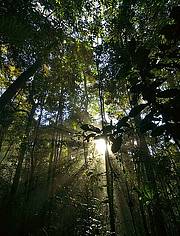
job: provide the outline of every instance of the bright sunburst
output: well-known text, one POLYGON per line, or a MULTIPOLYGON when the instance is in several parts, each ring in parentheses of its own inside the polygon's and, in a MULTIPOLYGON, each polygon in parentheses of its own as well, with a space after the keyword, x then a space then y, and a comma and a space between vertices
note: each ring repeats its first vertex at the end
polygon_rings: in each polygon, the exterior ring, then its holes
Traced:
POLYGON ((105 154, 106 149, 107 147, 106 148, 106 143, 105 139, 101 138, 102 139, 96 139, 94 140, 95 142, 96 149, 99 154, 105 154))

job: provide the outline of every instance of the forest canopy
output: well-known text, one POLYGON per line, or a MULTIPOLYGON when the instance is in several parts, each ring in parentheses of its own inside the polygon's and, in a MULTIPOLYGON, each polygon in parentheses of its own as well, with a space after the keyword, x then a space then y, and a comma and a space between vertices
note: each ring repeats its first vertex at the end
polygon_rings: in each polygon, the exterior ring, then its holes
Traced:
POLYGON ((180 8, 179 1, 173 0, 63 0, 3 0, 0 6, 0 171, 0 235, 13 236, 57 236, 111 236, 175 236, 180 234, 180 201, 179 188, 180 160, 180 29, 180 8))

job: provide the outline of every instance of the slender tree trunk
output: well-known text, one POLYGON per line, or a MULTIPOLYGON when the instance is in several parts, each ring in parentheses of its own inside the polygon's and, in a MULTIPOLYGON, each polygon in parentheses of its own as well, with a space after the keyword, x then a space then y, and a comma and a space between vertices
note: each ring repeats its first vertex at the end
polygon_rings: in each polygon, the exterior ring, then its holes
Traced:
MULTIPOLYGON (((146 236, 150 236, 150 235, 147 222, 147 218, 146 216, 144 207, 142 201, 140 199, 141 196, 138 193, 139 206, 142 219, 143 227, 144 227, 144 231, 146 236)), ((138 188, 140 189, 141 183, 142 183, 141 176, 141 164, 138 160, 137 166, 135 163, 135 168, 137 177, 138 188)), ((133 161, 135 162, 135 160, 133 161)))
POLYGON ((63 135, 60 132, 60 130, 58 130, 59 124, 62 125, 63 119, 63 91, 64 91, 62 87, 59 99, 58 114, 57 112, 55 123, 55 127, 52 139, 52 147, 49 159, 49 163, 48 174, 47 184, 48 194, 47 193, 48 199, 48 205, 49 205, 46 213, 47 217, 44 219, 46 220, 48 228, 51 224, 52 212, 52 210, 54 199, 54 195, 56 188, 55 184, 56 178, 57 166, 59 162, 61 154, 62 148, 62 139, 63 135))
POLYGON ((112 236, 116 236, 115 219, 114 203, 113 184, 113 173, 111 169, 109 157, 108 151, 106 149, 105 156, 106 172, 107 187, 107 191, 109 207, 109 211, 110 225, 111 234, 112 236))
POLYGON ((25 154, 28 146, 29 134, 31 127, 32 120, 36 109, 36 105, 34 105, 31 110, 31 112, 28 118, 28 122, 27 123, 25 135, 24 139, 21 144, 19 156, 18 160, 18 164, 16 170, 13 181, 11 188, 10 195, 9 194, 10 200, 13 200, 15 198, 18 188, 21 172, 25 154))
MULTIPOLYGON (((48 184, 49 192, 50 196, 53 196, 53 185, 56 169, 57 163, 60 158, 60 155, 62 147, 62 142, 61 137, 62 137, 59 130, 57 129, 55 129, 53 134, 52 141, 52 148, 49 159, 48 177, 48 184)), ((62 126, 63 103, 62 105, 63 90, 62 88, 59 100, 58 112, 56 116, 55 127, 58 128, 58 125, 61 124, 62 126)))
POLYGON ((8 155, 10 150, 14 143, 14 141, 11 141, 3 157, 0 161, 0 164, 2 164, 2 163, 6 158, 8 155))
POLYGON ((26 152, 28 147, 29 134, 31 127, 31 123, 36 109, 35 105, 34 107, 32 107, 30 115, 29 115, 26 127, 25 136, 21 144, 20 149, 18 160, 18 162, 15 173, 10 190, 10 191, 7 197, 3 202, 1 208, 1 219, 2 229, 0 229, 0 235, 2 231, 3 232, 6 232, 2 235, 8 235, 8 233, 11 234, 11 229, 8 229, 9 226, 7 225, 11 225, 14 219, 13 220, 13 216, 14 212, 13 212, 16 201, 16 198, 19 184, 21 175, 24 158, 26 152))
POLYGON ((151 230, 155 231, 153 232, 153 236, 155 235, 159 236, 160 235, 167 236, 166 228, 165 225, 161 209, 159 195, 153 169, 151 160, 152 158, 149 152, 149 150, 144 136, 140 133, 139 129, 139 125, 141 120, 140 115, 135 118, 135 123, 137 131, 138 136, 139 138, 139 142, 140 146, 139 147, 141 151, 141 160, 144 164, 144 165, 146 172, 145 180, 153 190, 154 194, 154 197, 152 211, 152 218, 150 215, 150 221, 152 221, 152 228, 151 230), (156 235, 155 233, 156 231, 156 235))
MULTIPOLYGON (((38 118, 38 122, 35 128, 35 131, 33 144, 30 154, 30 173, 28 186, 27 197, 29 200, 30 194, 31 193, 34 183, 34 174, 36 165, 35 156, 34 158, 34 153, 36 148, 38 136, 38 132, 40 124, 42 118, 43 106, 44 101, 42 101, 41 105, 41 109, 40 114, 38 118)), ((45 98, 41 99, 44 100, 44 99, 45 98)))
POLYGON ((88 104, 89 100, 88 96, 87 83, 86 75, 85 75, 83 71, 83 77, 84 81, 83 79, 84 83, 84 94, 85 102, 84 100, 85 106, 85 111, 89 110, 88 109, 88 104))

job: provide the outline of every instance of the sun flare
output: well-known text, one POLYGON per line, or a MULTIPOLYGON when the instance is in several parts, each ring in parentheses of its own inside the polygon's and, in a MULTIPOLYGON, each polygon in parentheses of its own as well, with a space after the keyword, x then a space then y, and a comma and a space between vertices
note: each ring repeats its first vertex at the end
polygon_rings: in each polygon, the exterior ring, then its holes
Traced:
POLYGON ((105 139, 96 139, 95 141, 95 145, 96 149, 99 154, 105 154, 106 149, 107 147, 105 139))

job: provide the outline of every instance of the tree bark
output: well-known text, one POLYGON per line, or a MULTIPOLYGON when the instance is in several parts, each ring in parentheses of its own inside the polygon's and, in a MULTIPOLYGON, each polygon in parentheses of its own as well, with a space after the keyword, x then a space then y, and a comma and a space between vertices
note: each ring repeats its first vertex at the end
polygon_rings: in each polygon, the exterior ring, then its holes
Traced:
POLYGON ((115 217, 114 204, 113 183, 113 175, 110 164, 109 155, 107 149, 105 155, 106 171, 107 188, 108 201, 109 203, 109 211, 110 227, 111 235, 114 236, 116 236, 115 217))

